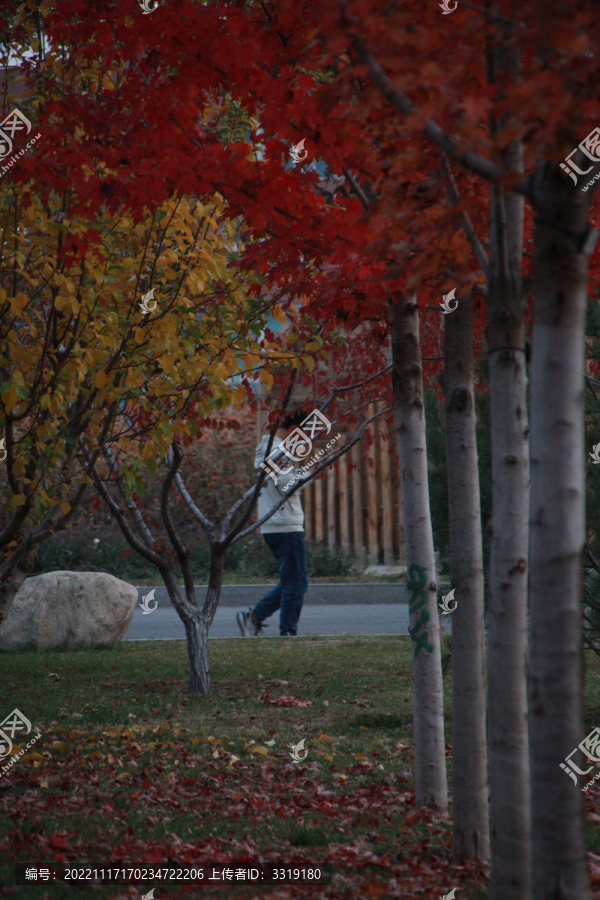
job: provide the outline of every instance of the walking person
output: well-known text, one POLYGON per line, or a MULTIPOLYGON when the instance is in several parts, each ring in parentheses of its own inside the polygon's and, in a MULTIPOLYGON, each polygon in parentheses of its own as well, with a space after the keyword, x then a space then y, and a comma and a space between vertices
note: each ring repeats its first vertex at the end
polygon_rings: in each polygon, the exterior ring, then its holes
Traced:
MULTIPOLYGON (((304 514, 298 489, 276 513, 261 526, 261 532, 266 543, 278 562, 280 581, 254 608, 237 614, 237 621, 243 636, 261 635, 265 619, 280 609, 279 636, 295 636, 306 590, 308 586, 306 551, 304 536, 304 514)), ((294 468, 284 454, 276 463, 280 469, 292 469, 286 475, 276 474, 276 482, 271 476, 267 477, 259 495, 258 514, 260 519, 286 495, 285 487, 294 480, 294 468)), ((289 412, 274 436, 272 450, 279 446, 306 417, 306 413, 301 410, 289 412)), ((262 438, 257 448, 254 467, 260 472, 260 464, 264 462, 269 439, 268 435, 262 438)))

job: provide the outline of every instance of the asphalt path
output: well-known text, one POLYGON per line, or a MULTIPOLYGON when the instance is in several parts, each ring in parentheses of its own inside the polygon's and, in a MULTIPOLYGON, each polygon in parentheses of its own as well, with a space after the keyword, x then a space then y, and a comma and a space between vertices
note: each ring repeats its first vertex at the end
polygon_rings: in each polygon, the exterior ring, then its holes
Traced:
MULTIPOLYGON (((320 635, 376 635, 408 634, 408 605, 404 603, 363 604, 353 603, 348 605, 338 603, 329 605, 305 604, 302 611, 298 629, 299 636, 320 635)), ((182 622, 172 606, 160 605, 154 612, 145 614, 137 607, 124 640, 142 640, 185 639, 185 634, 182 622)), ((236 620, 236 608, 228 605, 217 609, 210 632, 210 637, 217 638, 241 637, 236 620)), ((268 621, 264 633, 266 637, 278 637, 279 614, 275 613, 268 621)), ((441 617, 446 632, 451 634, 451 615, 441 617)))

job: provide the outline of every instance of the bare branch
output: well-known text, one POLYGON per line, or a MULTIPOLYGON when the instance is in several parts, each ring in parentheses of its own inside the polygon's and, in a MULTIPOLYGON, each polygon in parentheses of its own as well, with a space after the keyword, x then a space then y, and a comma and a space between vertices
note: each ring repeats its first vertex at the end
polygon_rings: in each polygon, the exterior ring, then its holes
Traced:
MULTIPOLYGON (((459 141, 451 137, 433 120, 429 120, 425 126, 423 134, 434 144, 469 170, 492 182, 497 182, 510 173, 499 168, 476 152, 462 150, 459 141)), ((372 80, 379 88, 383 96, 397 109, 406 116, 419 111, 417 106, 401 91, 395 88, 390 79, 374 56, 368 51, 362 38, 356 37, 353 44, 358 62, 366 67, 372 80)), ((533 199, 533 192, 530 179, 524 178, 511 189, 533 199)))
POLYGON ((341 394, 351 390, 354 390, 367 384, 389 371, 393 368, 393 364, 390 364, 383 369, 368 378, 354 384, 333 389, 327 400, 319 407, 319 411, 324 412, 327 407, 335 398, 341 394))
POLYGON ((186 487, 180 472, 177 472, 175 476, 175 482, 186 505, 191 513, 204 528, 210 540, 213 540, 216 526, 196 505, 186 487))
POLYGON ((103 453, 109 464, 112 471, 117 473, 116 480, 117 488, 126 506, 131 514, 137 529, 147 547, 151 546, 155 539, 143 517, 134 499, 128 496, 118 465, 110 448, 107 444, 103 444, 103 453))
POLYGON ((392 411, 393 407, 387 407, 365 420, 353 437, 339 448, 328 455, 318 467, 306 477, 300 479, 285 496, 260 519, 238 534, 231 540, 232 544, 242 539, 268 521, 289 499, 295 492, 303 487, 344 454, 360 440, 365 430, 370 423, 392 411))
POLYGON ((524 23, 507 17, 492 10, 474 4, 468 0, 461 0, 462 5, 474 10, 489 18, 520 28, 527 31, 529 30, 528 26, 524 23))
MULTIPOLYGON (((467 239, 484 275, 487 280, 488 274, 488 257, 471 221, 469 214, 465 209, 459 212, 463 230, 467 239)), ((460 195, 446 154, 444 152, 443 157, 443 164, 445 168, 448 179, 448 193, 452 203, 456 206, 460 203, 460 195)))
POLYGON ((186 592, 188 599, 196 598, 190 563, 190 553, 175 529, 168 503, 169 495, 175 477, 182 460, 181 450, 174 440, 169 455, 170 456, 168 473, 163 483, 161 495, 161 511, 166 530, 176 552, 181 566, 186 592))
POLYGON ((347 167, 343 167, 344 174, 354 191, 359 198, 365 210, 369 211, 371 205, 366 195, 350 171, 347 167))
MULTIPOLYGON (((97 491, 103 498, 120 527, 122 532, 130 546, 145 559, 155 565, 161 572, 168 567, 168 562, 151 549, 140 542, 135 535, 130 526, 122 510, 115 501, 102 478, 94 467, 92 471, 92 475, 97 491)), ((82 445, 82 452, 87 456, 87 450, 82 445)))

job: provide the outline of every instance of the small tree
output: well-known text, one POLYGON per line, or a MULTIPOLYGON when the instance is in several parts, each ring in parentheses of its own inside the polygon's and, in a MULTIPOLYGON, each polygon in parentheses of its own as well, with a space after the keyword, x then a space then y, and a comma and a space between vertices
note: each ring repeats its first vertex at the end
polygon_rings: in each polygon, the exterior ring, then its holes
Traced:
MULTIPOLYGON (((209 518, 197 505, 187 488, 180 470, 185 457, 178 440, 174 440, 166 457, 166 474, 162 484, 160 514, 161 533, 149 523, 141 508, 141 502, 128 485, 128 472, 124 472, 107 443, 104 447, 105 468, 94 466, 94 479, 97 491, 107 505, 132 550, 157 567, 173 605, 183 622, 186 634, 189 664, 189 691, 196 693, 209 693, 211 682, 208 648, 208 635, 220 598, 226 554, 231 546, 257 530, 297 491, 320 474, 356 444, 370 423, 390 410, 386 408, 363 420, 348 439, 324 455, 322 460, 300 477, 281 500, 259 520, 249 524, 261 489, 267 475, 263 470, 254 483, 230 508, 220 521, 209 518), (207 590, 203 601, 197 596, 191 564, 190 551, 173 516, 171 502, 175 486, 188 510, 205 532, 210 546, 210 568, 207 590), (183 587, 179 583, 177 569, 182 573, 183 587)), ((292 385, 272 428, 266 455, 269 455, 280 416, 285 410, 292 385)), ((330 397, 320 408, 323 412, 339 393, 362 386, 362 382, 357 385, 335 389, 330 397)))
POLYGON ((186 438, 197 427, 193 417, 220 405, 240 402, 247 394, 242 380, 247 366, 264 369, 259 332, 274 301, 248 292, 257 287, 250 274, 226 267, 241 236, 240 224, 225 218, 223 201, 217 197, 207 204, 174 198, 136 224, 129 217, 100 215, 92 223, 69 215, 70 196, 52 194, 45 199, 9 185, 0 194, 0 224, 3 230, 5 262, 0 279, 0 420, 5 447, 4 514, 0 529, 0 626, 29 570, 38 545, 57 531, 69 526, 92 481, 91 474, 106 441, 119 441, 122 448, 129 446, 132 415, 137 435, 147 435, 142 450, 151 469, 154 455, 174 438, 170 418, 178 414, 178 434, 186 438), (144 292, 148 309, 139 311, 144 292), (79 450, 81 444, 88 449, 84 460, 79 450), (156 299, 146 292, 154 285, 156 299))

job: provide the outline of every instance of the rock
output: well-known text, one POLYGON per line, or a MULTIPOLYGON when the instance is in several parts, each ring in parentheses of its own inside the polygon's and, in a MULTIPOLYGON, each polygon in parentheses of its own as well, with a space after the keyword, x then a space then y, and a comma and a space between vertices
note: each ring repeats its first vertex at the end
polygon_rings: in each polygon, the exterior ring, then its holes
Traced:
POLYGON ((0 634, 0 650, 12 650, 33 649, 37 650, 76 649, 95 647, 111 647, 122 639, 128 628, 138 601, 137 588, 107 573, 58 571, 27 578, 17 594, 0 634))

